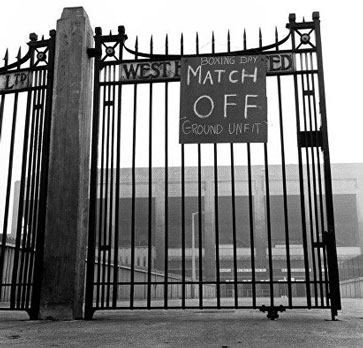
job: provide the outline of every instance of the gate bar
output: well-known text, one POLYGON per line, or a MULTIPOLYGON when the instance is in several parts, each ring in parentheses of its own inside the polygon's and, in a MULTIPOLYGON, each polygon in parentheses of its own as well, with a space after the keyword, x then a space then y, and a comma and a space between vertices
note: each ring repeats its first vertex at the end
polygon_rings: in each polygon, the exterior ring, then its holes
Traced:
POLYGON ((332 180, 330 162, 329 143, 328 139, 325 94, 324 72, 323 67, 322 51, 319 12, 313 12, 313 18, 316 40, 316 46, 318 70, 318 76, 320 100, 321 128, 323 136, 323 146, 324 170, 327 218, 328 230, 326 235, 328 263, 329 267, 329 277, 330 287, 328 296, 331 301, 331 310, 332 320, 336 319, 337 311, 341 309, 340 289, 339 282, 339 276, 337 256, 335 234, 333 200, 332 185, 332 180))
MULTIPOLYGON (((117 126, 116 155, 116 190, 115 194, 116 198, 115 207, 115 234, 114 238, 115 248, 114 252, 114 272, 113 279, 114 283, 113 294, 113 307, 116 307, 117 303, 118 291, 118 267, 115 267, 116 264, 118 264, 119 238, 120 230, 119 231, 120 198, 120 183, 121 149, 121 124, 122 90, 122 86, 120 85, 117 90, 118 105, 117 106, 117 126)), ((120 37, 120 41, 123 42, 124 36, 124 28, 120 26, 118 28, 118 33, 120 37)), ((123 55, 123 45, 119 43, 119 56, 122 61, 123 55)))
MULTIPOLYGON (((324 305, 324 297, 322 279, 322 267, 320 247, 320 233, 318 212, 317 191, 316 164, 315 160, 314 147, 311 147, 312 169, 313 185, 314 207, 315 233, 316 243, 316 248, 312 251, 314 252, 316 251, 319 266, 318 271, 320 281, 319 285, 321 305, 324 305)), ((311 143, 313 144, 313 139, 314 135, 313 131, 312 112, 313 114, 312 105, 312 98, 315 93, 314 89, 311 89, 310 82, 310 77, 312 81, 314 78, 313 74, 308 73, 306 76, 307 78, 307 87, 308 91, 312 90, 312 94, 307 96, 308 100, 309 120, 309 126, 310 130, 309 134, 311 143)), ((308 70, 309 68, 308 54, 304 54, 305 58, 306 69, 308 70)), ((313 63, 311 59, 310 61, 311 68, 313 63)), ((315 131, 315 140, 317 136, 315 131)), ((314 130, 317 131, 317 129, 314 130)))
MULTIPOLYGON (((202 171, 201 166, 201 144, 197 143, 198 155, 198 251, 199 273, 198 277, 199 289, 199 308, 202 309, 203 307, 203 274, 202 251, 202 230, 203 226, 202 225, 202 221, 203 215, 201 199, 202 201, 202 192, 201 175, 202 171)), ((196 32, 196 54, 199 54, 199 36, 196 32)), ((218 292, 219 290, 217 285, 217 302, 219 297, 218 292)), ((219 269, 218 267, 217 272, 217 277, 218 275, 219 269)), ((217 261, 219 259, 216 257, 217 261)), ((205 206, 205 201, 204 204, 205 206)), ((193 287, 194 289, 194 284, 193 287)))
MULTIPOLYGON (((34 199, 35 182, 34 181, 36 173, 36 140, 38 136, 39 118, 39 107, 41 90, 37 90, 33 95, 33 105, 31 127, 31 136, 29 140, 28 167, 28 171, 26 187, 26 194, 24 218, 25 221, 22 241, 21 256, 19 275, 19 281, 21 284, 25 284, 26 271, 28 267, 28 262, 30 250, 29 249, 29 242, 33 232, 33 218, 32 214, 35 202, 34 199)), ((25 285, 17 291, 17 302, 22 304, 19 307, 24 308, 25 285)), ((35 72, 35 85, 41 85, 41 72, 35 72)))
MULTIPOLYGON (((186 278, 186 268, 185 264, 186 260, 185 255, 186 242, 185 229, 185 151, 184 144, 181 144, 181 193, 182 197, 181 206, 181 216, 182 222, 181 220, 182 243, 182 284, 182 308, 185 309, 186 303, 185 304, 186 294, 186 290, 185 286, 186 278)), ((180 50, 182 56, 184 52, 184 41, 183 34, 181 34, 180 45, 180 50)), ((190 287, 194 287, 193 283, 190 287)), ((194 219, 193 221, 192 223, 194 223, 194 219)))
MULTIPOLYGON (((93 303, 94 283, 95 251, 95 242, 97 205, 97 189, 98 185, 97 180, 98 144, 99 128, 100 86, 99 88, 100 67, 100 62, 96 55, 94 66, 94 80, 93 103, 93 112, 91 150, 91 162, 90 185, 90 201, 89 224, 88 246, 87 259, 87 273, 86 278, 87 284, 86 291, 85 314, 85 319, 91 320, 94 312, 93 303)), ((95 52, 100 52, 101 38, 102 32, 101 28, 97 27, 96 26, 94 39, 95 43, 95 52)), ((96 306, 98 306, 98 286, 97 289, 97 299, 96 306)), ((102 182, 101 184, 100 190, 102 190, 102 182)))
MULTIPOLYGON (((320 215, 320 224, 322 233, 325 229, 324 212, 323 197, 322 182, 322 178, 320 158, 319 147, 316 147, 317 166, 318 176, 318 188, 319 192, 318 197, 319 197, 320 215)), ((324 268, 324 276, 326 301, 326 305, 329 306, 329 300, 328 295, 329 291, 328 276, 327 264, 326 255, 326 248, 322 248, 324 268)), ((316 92, 314 75, 312 74, 313 105, 314 121, 315 130, 319 129, 317 123, 318 118, 317 107, 316 92)), ((318 134, 316 131, 315 136, 315 141, 318 142, 318 134)), ((310 53, 310 61, 313 62, 312 53, 310 53)))
MULTIPOLYGON (((316 268, 317 270, 316 264, 315 253, 313 245, 314 241, 314 232, 313 230, 314 226, 314 222, 312 208, 311 186, 310 167, 310 161, 309 150, 308 146, 305 146, 306 169, 307 185, 308 214, 309 218, 309 224, 311 247, 311 257, 313 268, 313 282, 314 290, 315 306, 318 302, 317 297, 317 279, 316 268)), ((305 96, 305 91, 306 93, 304 79, 305 75, 301 73, 300 77, 301 83, 301 94, 303 110, 303 126, 304 132, 308 133, 307 126, 307 112, 305 96)), ((303 58, 303 54, 300 54, 301 69, 304 70, 303 58)))
MULTIPOLYGON (((165 228, 165 239, 164 244, 165 248, 164 263, 165 261, 164 270, 164 274, 165 274, 164 278, 165 282, 164 287, 164 308, 166 309, 168 306, 168 275, 169 271, 168 262, 169 232, 168 223, 169 225, 168 212, 168 179, 168 120, 169 115, 168 110, 168 97, 169 95, 168 82, 165 82, 165 103, 164 107, 165 117, 165 184, 164 188, 165 206, 165 222, 164 220, 165 228)), ((168 35, 166 35, 165 42, 165 52, 168 56, 168 35)))
MULTIPOLYGON (((137 85, 135 83, 134 87, 133 110, 133 133, 132 137, 133 141, 132 148, 133 153, 132 160, 132 210, 131 233, 131 274, 130 297, 130 304, 131 310, 134 306, 134 288, 135 266, 135 223, 136 197, 135 199, 136 191, 136 186, 135 188, 136 180, 136 171, 135 167, 136 163, 136 134, 137 112, 137 91, 138 93, 137 85)), ((135 46, 135 59, 138 59, 138 37, 136 37, 135 46)))
MULTIPOLYGON (((147 308, 151 308, 151 285, 152 277, 151 279, 152 265, 152 200, 153 196, 152 191, 153 184, 152 183, 152 153, 152 144, 153 136, 152 138, 153 116, 153 86, 152 81, 149 85, 149 157, 148 180, 149 180, 148 187, 148 273, 147 296, 147 308)), ((153 38, 151 35, 150 42, 150 54, 154 53, 153 52, 153 38)))
MULTIPOLYGON (((257 308, 256 299, 257 296, 256 291, 256 282, 255 259, 255 253, 254 230, 254 216, 253 199, 252 176, 251 152, 251 147, 250 143, 247 143, 247 152, 248 180, 249 202, 249 212, 250 234, 250 241, 251 259, 252 281, 252 293, 253 297, 252 300, 253 304, 253 308, 257 308)), ((247 40, 246 31, 244 28, 243 37, 243 49, 247 51, 247 40)))
POLYGON ((38 216, 38 228, 36 238, 37 251, 35 255, 34 262, 33 287, 32 290, 30 319, 37 319, 39 315, 40 299, 40 290, 42 279, 42 272, 39 271, 42 267, 44 255, 45 218, 46 200, 48 187, 49 157, 50 139, 51 121, 51 117, 53 94, 54 60, 56 32, 55 30, 50 30, 49 35, 50 37, 48 43, 48 68, 46 74, 45 107, 44 112, 43 130, 42 149, 42 155, 40 161, 40 176, 38 216))
MULTIPOLYGON (((304 260, 306 285, 307 305, 309 309, 311 306, 311 296, 310 283, 309 266, 309 262, 307 248, 306 216, 305 211, 305 205, 304 182, 303 170, 302 161, 302 155, 300 146, 298 141, 297 145, 298 149, 299 172, 300 192, 301 220, 302 228, 303 248, 304 260)), ((297 76, 295 73, 293 76, 294 81, 295 99, 296 126, 297 132, 297 139, 300 132, 300 113, 299 106, 298 85, 297 76)), ((289 20, 292 44, 292 51, 296 53, 295 37, 293 28, 295 24, 295 15, 290 13, 289 20)))
MULTIPOLYGON (((289 308, 292 308, 292 296, 291 273, 290 247, 289 227, 288 214, 288 201, 286 179, 287 181, 286 172, 285 149, 284 125, 283 120, 282 100, 281 83, 281 79, 280 75, 277 75, 278 108, 279 112, 280 138, 281 164, 282 176, 283 200, 284 212, 285 234, 286 254, 287 276, 288 296, 289 308)), ((275 42, 278 43, 278 32, 276 27, 275 32, 275 42)), ((275 51, 279 51, 279 47, 277 46, 275 51)))

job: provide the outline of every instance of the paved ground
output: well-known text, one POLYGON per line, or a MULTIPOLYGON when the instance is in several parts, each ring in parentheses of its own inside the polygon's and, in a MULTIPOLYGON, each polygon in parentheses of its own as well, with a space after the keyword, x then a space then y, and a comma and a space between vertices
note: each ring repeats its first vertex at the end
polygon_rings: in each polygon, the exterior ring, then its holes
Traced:
POLYGON ((314 348, 319 347, 363 347, 363 299, 343 299, 343 309, 338 315, 339 320, 334 322, 330 321, 330 311, 324 310, 293 310, 282 313, 277 321, 266 320, 266 314, 254 310, 184 311, 141 311, 127 312, 123 311, 107 312, 96 312, 94 320, 90 321, 29 321, 26 313, 0 312, 0 346, 9 347, 145 347, 187 347, 191 348, 198 347, 218 348, 247 347, 267 348, 304 347, 314 348))

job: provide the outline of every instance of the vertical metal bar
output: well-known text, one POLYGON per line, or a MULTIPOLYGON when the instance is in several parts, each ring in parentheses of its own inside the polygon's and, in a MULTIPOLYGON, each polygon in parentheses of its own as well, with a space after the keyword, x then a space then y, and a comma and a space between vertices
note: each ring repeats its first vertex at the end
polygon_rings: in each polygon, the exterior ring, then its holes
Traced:
MULTIPOLYGON (((3 241, 6 245, 7 226, 8 222, 9 204, 11 188, 12 178, 13 164, 13 160, 15 140, 15 135, 17 115, 17 111, 18 93, 15 93, 14 99, 13 114, 13 120, 12 125, 10 146, 9 155, 8 169, 7 178, 7 186, 6 195, 4 216, 3 231, 3 241)), ((11 308, 15 308, 14 307, 16 283, 17 279, 18 260, 19 256, 20 242, 21 234, 17 232, 16 241, 16 246, 14 262, 13 272, 11 293, 12 293, 11 297, 14 301, 11 301, 11 308)))
MULTIPOLYGON (((31 226, 31 212, 34 206, 33 197, 34 186, 35 168, 35 141, 39 115, 38 111, 38 107, 40 95, 40 91, 37 89, 33 95, 31 130, 30 132, 29 147, 27 165, 26 183, 25 190, 26 188, 24 219, 24 227, 22 235, 21 251, 19 275, 19 289, 17 293, 17 304, 23 303, 19 306, 23 309, 24 302, 20 300, 24 297, 24 280, 26 276, 26 261, 28 257, 27 240, 29 240, 32 233, 31 226)), ((35 86, 39 86, 41 78, 38 70, 35 74, 35 86)))
MULTIPOLYGON (((101 282, 102 273, 101 272, 103 268, 101 259, 102 255, 101 245, 102 245, 103 218, 104 194, 104 157, 105 149, 104 151, 105 139, 105 101, 106 87, 103 87, 102 90, 103 94, 102 99, 102 104, 98 107, 102 108, 101 116, 102 118, 102 123, 101 140, 97 140, 101 142, 101 149, 100 153, 101 159, 100 158, 99 181, 100 189, 99 206, 95 216, 95 222, 98 222, 98 240, 97 247, 98 247, 97 254, 97 285, 96 306, 98 307, 100 304, 101 292, 103 292, 103 286, 101 282), (98 214, 98 221, 96 218, 98 214)), ((104 68, 103 73, 104 79, 106 79, 106 72, 104 68)), ((97 195, 95 198, 97 203, 97 195)), ((101 299, 101 307, 103 302, 101 299)))
MULTIPOLYGON (((218 189, 218 157, 217 144, 215 143, 213 144, 214 158, 214 191, 215 217, 215 234, 216 256, 216 271, 217 293, 216 291, 217 299, 217 308, 221 308, 220 279, 220 266, 219 243, 219 222, 218 189)), ((215 43, 214 32, 212 32, 212 53, 215 54, 215 43)))
MULTIPOLYGON (((310 164, 310 160, 308 146, 305 147, 306 163, 307 188, 308 194, 308 204, 310 235, 311 250, 312 256, 311 255, 313 267, 313 277, 315 305, 316 306, 318 305, 317 296, 317 285, 316 268, 316 264, 314 246, 314 223, 312 208, 311 186, 310 167, 309 169, 310 164)), ((307 114, 305 97, 306 97, 305 81, 304 80, 306 73, 301 74, 301 79, 303 110, 303 121, 304 131, 307 131, 307 114)), ((301 66, 303 70, 307 70, 307 67, 304 68, 303 60, 303 56, 304 55, 300 54, 301 66)))
MULTIPOLYGON (((130 285, 130 308, 132 309, 134 306, 134 296, 135 264, 135 211, 136 205, 135 196, 136 192, 135 188, 136 172, 135 166, 136 162, 136 134, 137 112, 137 83, 134 86, 133 112, 133 133, 132 140, 133 138, 132 153, 132 210, 131 233, 131 275, 130 280, 131 284, 130 285)), ((138 38, 136 38, 135 47, 135 59, 137 59, 138 45, 138 38)))
MULTIPOLYGON (((302 233, 303 243, 304 266, 305 270, 305 281, 306 289, 307 305, 310 309, 311 305, 310 277, 309 272, 309 262, 307 250, 306 224, 305 207, 304 186, 304 182, 302 161, 302 157, 301 148, 299 143, 300 125, 299 93, 297 77, 297 73, 292 76, 294 81, 295 103, 296 124, 297 132, 297 136, 298 158, 299 176, 300 194, 301 216, 302 233)), ((291 38, 292 44, 292 52, 296 52, 295 40, 295 36, 293 27, 295 22, 295 15, 291 14, 289 17, 291 38)))
MULTIPOLYGON (((0 295, 2 290, 3 277, 3 273, 5 256, 7 233, 7 217, 6 220, 4 215, 3 231, 1 241, 0 265, 0 295)), ((5 100, 5 95, 1 95, 0 106, 0 141, 1 139, 2 123, 4 110, 5 100)))
MULTIPOLYGON (((116 173, 115 208, 115 229, 114 242, 115 246, 114 261, 114 271, 113 280, 114 284, 113 293, 113 302, 112 306, 115 308, 117 306, 118 292, 118 281, 119 277, 118 266, 119 236, 119 225, 120 203, 120 183, 121 141, 121 117, 122 95, 122 85, 119 85, 117 91, 117 129, 116 152, 116 173)), ((119 39, 119 57, 120 63, 123 59, 123 44, 125 36, 124 27, 119 26, 118 30, 120 38, 119 39)))
POLYGON ((3 116, 4 112, 5 98, 6 95, 2 94, 1 96, 0 103, 0 139, 1 141, 2 128, 3 116))
MULTIPOLYGON (((251 151, 250 143, 247 143, 248 178, 249 210, 250 235, 250 242, 251 264, 252 286, 252 293, 253 299, 252 297, 253 308, 256 308, 257 304, 256 303, 256 277, 255 262, 254 227, 254 213, 253 204, 254 204, 253 200, 252 179, 251 151)), ((244 29, 243 38, 243 46, 245 51, 247 48, 247 43, 246 32, 244 29)))
POLYGON ((313 18, 315 31, 318 71, 319 93, 320 98, 321 128, 323 144, 324 167, 325 189, 325 193, 328 229, 325 240, 327 249, 329 272, 330 294, 332 319, 334 320, 338 310, 341 310, 341 305, 339 279, 339 275, 335 236, 334 216, 333 203, 332 180, 331 172, 330 161, 329 145, 327 127, 327 121, 325 95, 324 73, 323 66, 322 51, 319 12, 313 12, 313 18))
MULTIPOLYGON (((13 110, 13 119, 11 135, 11 139, 9 155, 8 169, 7 186, 5 207, 4 226, 4 231, 5 237, 3 236, 6 242, 6 233, 8 221, 8 214, 11 185, 13 165, 13 161, 15 138, 15 133, 17 118, 18 96, 18 92, 16 92, 14 97, 13 110)), ((18 261, 20 249, 21 240, 21 234, 19 230, 17 233, 15 253, 13 266, 12 283, 11 290, 10 307, 13 308, 15 307, 15 298, 17 287, 17 281, 18 261)), ((18 71, 20 68, 20 63, 21 53, 19 48, 17 67, 18 71)), ((26 161, 26 154, 23 153, 23 161, 26 161)))
POLYGON ((274 307, 274 296, 273 267, 272 242, 271 225, 270 202, 269 178, 268 156, 267 143, 264 143, 265 170, 265 175, 266 197, 266 212, 267 226, 268 246, 268 250, 269 258, 268 256, 269 265, 269 269, 270 299, 270 303, 271 307, 274 307))
MULTIPOLYGON (((108 272, 107 279, 108 277, 107 292, 107 306, 110 307, 111 285, 112 285, 111 278, 111 271, 112 265, 111 261, 112 257, 111 253, 112 247, 113 227, 112 220, 113 222, 114 202, 114 172, 115 134, 115 91, 116 87, 114 83, 111 88, 110 85, 110 105, 109 107, 113 110, 110 112, 111 122, 111 141, 110 150, 111 154, 110 163, 110 211, 108 223, 109 223, 107 248, 108 254, 108 272)), ((110 74, 111 72, 110 81, 115 83, 116 77, 116 66, 110 66, 110 74)), ((118 268, 118 261, 117 259, 113 266, 114 268, 118 268)))
POLYGON ((37 155, 36 182, 36 189, 34 193, 34 198, 35 206, 33 212, 33 221, 31 229, 33 231, 32 235, 31 242, 27 247, 31 250, 31 253, 29 263, 29 269, 27 283, 27 289, 26 308, 28 308, 30 300, 31 284, 33 276, 33 272, 40 270, 35 270, 34 266, 34 262, 36 250, 36 240, 41 217, 39 215, 40 206, 41 172, 42 168, 41 163, 43 149, 44 129, 45 119, 46 115, 44 106, 46 94, 46 84, 47 70, 43 71, 41 95, 41 103, 40 118, 39 133, 36 146, 37 155))
POLYGON ((40 182, 41 172, 41 161, 42 145, 42 141, 44 134, 44 126, 45 112, 44 107, 46 88, 46 70, 43 70, 41 76, 41 81, 39 112, 39 123, 37 131, 37 135, 35 141, 35 147, 36 161, 34 189, 33 196, 32 200, 34 205, 32 212, 31 237, 28 241, 27 248, 30 252, 30 256, 27 261, 26 268, 29 267, 27 280, 26 281, 25 295, 22 295, 27 298, 25 298, 25 307, 29 308, 30 293, 34 267, 33 263, 36 250, 35 249, 35 241, 38 233, 39 213, 40 201, 39 203, 41 180, 40 182))
MULTIPOLYGON (((314 211, 315 230, 316 248, 313 247, 313 252, 317 251, 318 272, 319 276, 319 286, 321 302, 322 307, 324 305, 323 298, 322 268, 320 248, 320 239, 319 235, 320 233, 318 212, 317 199, 317 189, 316 168, 313 140, 313 136, 312 107, 312 103, 311 98, 314 92, 311 88, 310 83, 310 78, 314 79, 312 74, 306 74, 307 82, 307 89, 309 92, 307 96, 308 101, 309 129, 309 134, 310 142, 312 145, 310 151, 311 151, 312 171, 313 197, 314 211)), ((311 65, 309 68, 308 54, 305 54, 305 61, 306 69, 310 70, 312 69, 311 65)), ((317 293, 316 295, 316 302, 317 300, 317 293)))
MULTIPOLYGON (((164 270, 165 274, 164 293, 164 308, 166 309, 168 306, 168 246, 168 223, 169 225, 168 218, 168 81, 165 84, 165 193, 164 191, 165 197, 165 265, 164 270)), ((168 37, 166 34, 165 46, 165 50, 166 56, 168 53, 168 37)))
MULTIPOLYGON (((5 256, 7 233, 7 223, 8 222, 4 223, 3 228, 2 240, 1 244, 0 263, 0 295, 2 290, 3 276, 3 272, 5 256)), ((0 139, 1 141, 2 128, 3 116, 4 112, 5 100, 5 95, 3 94, 1 95, 0 106, 0 139)), ((5 60, 5 67, 7 64, 7 60, 5 60)), ((6 219, 7 222, 7 218, 6 217, 6 219)))
MULTIPOLYGON (((289 307, 292 308, 292 294, 291 271, 290 248, 289 228, 288 213, 288 201, 287 188, 285 152, 284 129, 283 117, 282 104, 281 79, 280 75, 277 75, 277 81, 278 103, 279 112, 280 134, 280 150, 281 148, 282 173, 283 199, 284 209, 285 237, 286 249, 287 278, 288 294, 289 307)), ((278 33, 276 27, 275 34, 275 42, 278 43, 278 33)), ((276 48, 277 52, 279 50, 278 45, 276 48)))
MULTIPOLYGON (((1 141, 2 128, 3 116, 4 112, 5 98, 6 95, 5 94, 1 94, 0 107, 0 139, 1 141)), ((7 67, 8 63, 8 50, 7 48, 5 56, 3 60, 5 61, 3 69, 5 69, 7 67)), ((0 278, 1 279, 0 284, 0 289, 1 291, 1 286, 2 278, 0 278)), ((1 271, 2 267, 0 262, 0 270, 1 271)), ((0 277, 2 274, 2 272, 1 272, 0 273, 0 277)), ((0 261, 1 262, 1 258, 0 261)))
MULTIPOLYGON (((181 216, 182 222, 181 220, 182 243, 182 308, 185 309, 186 289, 186 285, 185 283, 186 279, 185 250, 186 246, 185 229, 185 151, 184 144, 181 144, 181 188, 182 192, 181 193, 182 197, 181 206, 181 216)), ((181 55, 185 54, 184 53, 184 47, 183 34, 181 34, 181 40, 180 45, 181 55)), ((193 286, 195 285, 190 285, 193 286)))
MULTIPOLYGON (((238 269, 237 256, 237 247, 236 224, 236 210, 235 187, 235 178, 234 155, 234 145, 232 142, 230 145, 231 167, 231 187, 232 209, 232 223, 233 245, 233 259, 234 289, 234 302, 236 309, 238 306, 238 273, 237 267, 238 269)), ((230 52, 230 33, 228 30, 227 39, 227 51, 230 52)))
MULTIPOLYGON (((151 309, 151 285, 152 277, 151 279, 152 271, 152 251, 153 249, 152 240, 152 189, 153 185, 152 180, 152 145, 153 137, 152 139, 153 116, 153 86, 152 81, 149 85, 149 170, 148 174, 149 178, 148 193, 148 273, 147 296, 147 308, 151 309)), ((151 35, 150 44, 150 54, 153 54, 153 38, 151 35)))
POLYGON ((41 269, 43 261, 45 226, 45 215, 48 181, 49 151, 50 141, 51 119, 53 82, 54 72, 55 37, 56 33, 55 30, 51 30, 48 45, 49 54, 46 85, 46 102, 43 129, 41 167, 40 182, 39 197, 38 224, 36 240, 36 251, 34 263, 33 289, 30 315, 31 319, 36 319, 38 316, 40 300, 40 287, 42 279, 42 274, 41 269))
MULTIPOLYGON (((274 291, 273 272, 272 245, 271 224, 270 203, 269 180, 269 174, 268 155, 267 142, 263 144, 264 148, 264 155, 265 177, 266 203, 266 212, 267 226, 268 248, 269 274, 270 296, 270 306, 274 308, 274 291)), ((259 32, 259 46, 262 47, 262 33, 260 27, 259 32)))
MULTIPOLYGON (((34 130, 31 141, 31 149, 30 151, 32 159, 29 163, 28 178, 28 185, 30 180, 30 186, 28 187, 27 200, 29 205, 26 218, 28 229, 27 233, 23 234, 25 244, 24 247, 23 254, 25 258, 23 278, 24 285, 22 289, 22 306, 24 309, 24 304, 27 287, 25 278, 26 279, 29 263, 29 258, 33 250, 30 247, 32 238, 36 236, 35 214, 37 203, 37 190, 38 172, 37 168, 38 160, 37 148, 38 142, 38 137, 42 135, 40 130, 43 116, 42 113, 42 102, 44 101, 42 97, 42 91, 40 88, 37 92, 37 97, 36 104, 33 105, 34 111, 33 117, 35 117, 35 123, 34 130)), ((37 72, 38 78, 38 86, 41 86, 44 78, 42 71, 37 72)))
MULTIPOLYGON (((317 169, 318 181, 318 188, 320 220, 320 225, 322 233, 325 229, 324 212, 323 198, 322 181, 321 169, 320 156, 320 147, 316 146, 317 169)), ((318 116, 317 109, 316 90, 315 86, 314 75, 312 75, 313 106, 314 122, 314 128, 317 132, 318 128, 318 121, 317 123, 318 116)), ((326 300, 326 305, 328 305, 328 300, 327 296, 329 289, 328 279, 327 274, 327 267, 326 252, 325 247, 323 249, 322 247, 324 270, 324 277, 326 300)), ((310 53, 310 62, 313 67, 313 62, 312 53, 310 53)), ((315 136, 315 140, 318 145, 318 134, 316 131, 315 136)))
MULTIPOLYGON (((199 273, 198 277, 199 285, 199 308, 203 307, 203 273, 202 252, 202 241, 203 243, 202 234, 202 213, 203 215, 202 208, 202 195, 201 172, 201 145, 197 143, 198 155, 198 263, 199 273)), ((197 32, 196 37, 196 54, 199 54, 199 36, 197 32)))
MULTIPOLYGON (((93 104, 92 134, 91 145, 91 158, 90 193, 89 231, 88 240, 87 263, 86 293, 85 314, 85 319, 91 319, 93 315, 93 299, 94 289, 95 257, 96 235, 97 226, 96 228, 97 217, 96 216, 98 212, 97 207, 97 179, 98 175, 97 170, 98 156, 99 134, 100 98, 100 88, 99 84, 100 74, 100 58, 98 54, 94 59, 94 69, 93 104)), ((95 48, 98 53, 101 49, 101 43, 100 41, 102 33, 101 28, 96 28, 95 33, 95 48)), ((97 297, 98 295, 98 285, 97 287, 97 297)))
MULTIPOLYGON (((105 303, 107 302, 107 293, 108 285, 106 282, 106 272, 108 276, 108 270, 109 266, 106 261, 107 261, 107 255, 109 251, 108 238, 108 230, 107 226, 108 218, 109 212, 108 214, 109 206, 108 208, 109 198, 109 176, 110 178, 109 159, 110 135, 111 111, 110 113, 111 104, 110 106, 111 94, 111 85, 105 86, 104 101, 104 111, 105 109, 104 117, 106 117, 103 122, 107 122, 105 133, 105 149, 103 149, 106 158, 104 171, 105 171, 104 209, 103 232, 102 244, 99 246, 102 251, 102 288, 101 297, 102 307, 105 307, 105 303)), ((106 65, 105 70, 105 79, 108 83, 111 79, 111 67, 106 65)))

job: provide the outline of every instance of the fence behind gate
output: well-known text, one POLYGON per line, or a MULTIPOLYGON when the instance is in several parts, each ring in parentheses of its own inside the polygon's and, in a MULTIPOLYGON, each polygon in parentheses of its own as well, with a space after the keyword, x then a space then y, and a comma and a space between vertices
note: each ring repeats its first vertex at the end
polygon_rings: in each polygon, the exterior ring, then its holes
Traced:
POLYGON ((0 310, 26 310, 34 319, 38 314, 42 261, 42 255, 44 235, 44 223, 48 168, 50 120, 53 82, 55 31, 51 31, 49 39, 38 40, 37 35, 31 33, 28 52, 23 58, 19 49, 16 63, 8 64, 8 51, 6 54, 4 67, 0 68, 0 156, 2 165, 0 171, 0 215, 1 219, 0 274, 0 310))
POLYGON ((89 49, 89 55, 95 58, 93 131, 90 206, 90 223, 87 270, 86 317, 91 318, 96 309, 255 308, 268 312, 268 317, 275 319, 278 311, 295 308, 330 308, 333 319, 340 308, 339 282, 335 241, 329 152, 327 130, 319 15, 314 13, 312 22, 296 22, 293 14, 289 19, 287 35, 281 40, 276 30, 274 44, 264 45, 261 32, 253 49, 248 47, 246 34, 234 45, 229 32, 222 53, 216 53, 218 43, 214 34, 207 39, 208 45, 197 35, 194 43, 190 46, 182 36, 177 46, 165 38, 165 54, 153 54, 155 42, 151 37, 149 53, 143 53, 136 38, 134 50, 127 47, 124 27, 119 27, 118 34, 103 35, 100 28, 96 28, 95 49, 89 49), (178 144, 180 76, 178 72, 181 56, 236 57, 263 56, 267 59, 268 142, 259 144, 178 144), (243 47, 239 52, 231 47, 243 47), (168 53, 173 48, 177 54, 168 53))

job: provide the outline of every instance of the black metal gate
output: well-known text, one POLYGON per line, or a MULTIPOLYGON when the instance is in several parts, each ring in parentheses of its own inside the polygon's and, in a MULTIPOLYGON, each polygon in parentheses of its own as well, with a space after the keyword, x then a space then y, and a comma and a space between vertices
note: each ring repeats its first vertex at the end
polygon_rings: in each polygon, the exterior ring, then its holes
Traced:
POLYGON ((214 33, 205 45, 197 34, 195 44, 188 46, 183 34, 177 46, 171 44, 166 36, 164 54, 154 54, 155 42, 151 36, 149 53, 142 53, 136 38, 134 51, 127 47, 124 27, 119 27, 118 34, 103 35, 100 28, 96 28, 95 49, 89 49, 89 55, 95 58, 93 131, 90 206, 91 210, 87 270, 86 318, 91 318, 95 310, 103 309, 254 308, 267 312, 270 319, 278 318, 277 312, 295 308, 330 308, 333 320, 341 306, 334 229, 331 176, 327 130, 319 13, 314 13, 311 21, 295 22, 295 15, 290 15, 286 37, 280 40, 276 29, 273 45, 264 46, 261 31, 252 49, 248 49, 246 33, 239 40, 240 51, 233 51, 229 32, 222 53, 216 53, 217 42, 214 33), (263 55, 267 58, 267 83, 269 130, 269 142, 260 144, 178 144, 180 75, 170 75, 170 66, 178 67, 181 57, 187 54, 207 57, 263 55), (173 47, 178 54, 168 54, 173 47))
POLYGON ((39 300, 44 236, 44 223, 47 186, 50 122, 53 81, 55 31, 50 31, 50 39, 38 39, 36 34, 30 34, 29 50, 23 58, 19 49, 16 63, 8 64, 8 51, 6 54, 4 67, 0 68, 0 134, 1 138, 0 149, 1 164, 0 205, 1 226, 0 267, 0 310, 24 310, 28 312, 31 318, 36 318, 39 308, 39 300))

